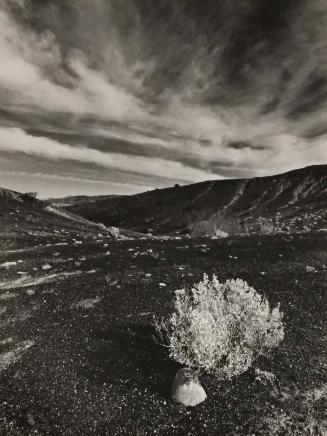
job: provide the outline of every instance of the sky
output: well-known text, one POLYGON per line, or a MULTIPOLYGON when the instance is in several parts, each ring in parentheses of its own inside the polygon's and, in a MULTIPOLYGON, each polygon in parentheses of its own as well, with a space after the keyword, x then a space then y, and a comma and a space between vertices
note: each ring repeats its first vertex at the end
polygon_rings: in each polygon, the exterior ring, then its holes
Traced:
POLYGON ((41 198, 71 195, 131 194, 151 189, 215 179, 270 175, 310 165, 327 163, 327 0, 0 0, 0 186, 24 192, 35 191, 41 198))

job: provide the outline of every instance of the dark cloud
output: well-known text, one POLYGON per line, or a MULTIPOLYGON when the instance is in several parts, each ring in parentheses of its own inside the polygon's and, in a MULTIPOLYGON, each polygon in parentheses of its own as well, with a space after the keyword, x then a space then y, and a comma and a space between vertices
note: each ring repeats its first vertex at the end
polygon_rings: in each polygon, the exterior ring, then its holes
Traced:
POLYGON ((18 8, 16 2, 8 2, 15 17, 28 28, 40 34, 49 32, 54 35, 60 50, 62 67, 72 74, 66 61, 75 49, 83 52, 91 67, 100 68, 114 81, 123 85, 127 78, 109 64, 125 61, 132 70, 131 74, 139 86, 134 86, 131 79, 128 84, 136 94, 141 91, 148 97, 156 99, 169 89, 177 91, 190 86, 192 96, 210 101, 238 103, 229 97, 248 98, 247 91, 255 91, 259 73, 265 78, 268 86, 272 85, 268 70, 272 68, 280 77, 278 81, 283 82, 286 74, 282 64, 286 57, 294 55, 287 50, 297 47, 297 35, 293 33, 292 22, 306 2, 302 0, 258 0, 254 1, 236 0, 207 1, 143 0, 96 0, 91 2, 86 0, 57 1, 45 0, 29 0, 24 3, 25 7, 18 8), (191 62, 199 69, 198 74, 194 76, 188 70, 191 62), (276 60, 281 64, 279 72, 276 60))
POLYGON ((326 107, 327 101, 327 77, 314 73, 309 76, 303 85, 294 99, 292 107, 287 114, 289 118, 294 119, 298 119, 304 116, 308 113, 317 111, 321 108, 326 107))
POLYGON ((304 135, 302 136, 305 138, 311 140, 321 137, 325 137, 327 134, 327 124, 325 121, 324 123, 318 124, 306 131, 304 135))
POLYGON ((3 66, 0 71, 0 150, 16 156, 24 154, 36 159, 63 161, 63 151, 73 171, 88 164, 103 174, 103 164, 125 175, 127 181, 143 174, 153 187, 156 174, 158 180, 197 181, 209 178, 268 174, 327 160, 324 144, 327 89, 327 4, 324 0, 6 0, 0 0, 0 53, 3 66), (25 143, 8 145, 9 137, 18 138, 25 143))
POLYGON ((249 148, 247 149, 258 150, 262 150, 266 148, 263 146, 251 144, 251 143, 243 141, 232 141, 227 144, 227 147, 229 147, 233 149, 239 150, 249 148))

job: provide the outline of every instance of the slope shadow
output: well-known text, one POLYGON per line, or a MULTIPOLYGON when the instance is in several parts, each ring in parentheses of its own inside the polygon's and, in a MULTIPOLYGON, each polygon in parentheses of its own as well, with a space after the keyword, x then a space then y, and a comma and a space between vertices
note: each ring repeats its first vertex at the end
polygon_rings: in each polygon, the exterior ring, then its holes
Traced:
POLYGON ((170 360, 168 354, 168 350, 156 342, 156 331, 152 326, 136 325, 129 326, 119 326, 104 330, 94 330, 92 331, 89 345, 85 353, 86 360, 84 370, 88 378, 101 385, 105 383, 112 384, 131 381, 140 387, 149 389, 156 393, 168 398, 170 394, 170 388, 173 379, 179 367, 176 363, 170 360))

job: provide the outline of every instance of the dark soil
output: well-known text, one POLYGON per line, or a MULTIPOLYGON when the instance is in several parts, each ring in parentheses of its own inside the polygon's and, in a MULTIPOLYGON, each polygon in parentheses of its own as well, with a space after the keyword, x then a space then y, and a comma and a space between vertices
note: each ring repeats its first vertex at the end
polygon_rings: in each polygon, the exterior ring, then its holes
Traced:
POLYGON ((327 262, 326 237, 321 234, 268 236, 220 239, 146 240, 115 241, 105 237, 79 233, 76 229, 72 234, 16 235, 15 240, 2 234, 0 263, 22 261, 0 269, 0 434, 5 435, 197 435, 325 435, 327 430, 327 329, 327 262), (174 290, 200 280, 205 272, 209 274, 215 273, 221 280, 238 277, 246 280, 267 297, 273 306, 280 302, 285 322, 285 341, 269 357, 256 362, 257 367, 274 373, 280 383, 282 396, 273 385, 258 383, 253 370, 232 381, 222 382, 205 375, 201 379, 208 396, 207 401, 195 408, 186 408, 172 403, 169 394, 170 386, 178 366, 169 359, 166 349, 156 343, 152 326, 153 315, 166 316, 171 312, 174 290))

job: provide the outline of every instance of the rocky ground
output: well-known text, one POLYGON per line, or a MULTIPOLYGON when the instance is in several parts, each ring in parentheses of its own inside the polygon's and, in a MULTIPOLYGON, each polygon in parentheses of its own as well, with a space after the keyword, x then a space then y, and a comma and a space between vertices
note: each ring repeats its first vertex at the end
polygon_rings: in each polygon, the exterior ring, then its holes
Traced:
POLYGON ((216 239, 132 240, 117 241, 103 235, 79 231, 61 232, 59 227, 56 232, 8 235, 1 234, 0 275, 0 435, 215 435, 327 435, 327 314, 327 260, 325 233, 216 239), (207 401, 195 408, 185 408, 171 402, 169 390, 178 366, 168 359, 167 350, 155 343, 152 325, 153 315, 164 316, 171 312, 174 290, 200 280, 204 272, 217 274, 222 280, 239 277, 246 280, 269 299, 274 306, 279 302, 285 315, 285 341, 268 359, 262 359, 255 364, 259 369, 272 372, 280 381, 281 397, 274 386, 259 381, 252 370, 231 382, 219 382, 205 375, 201 380, 208 396, 207 401))

